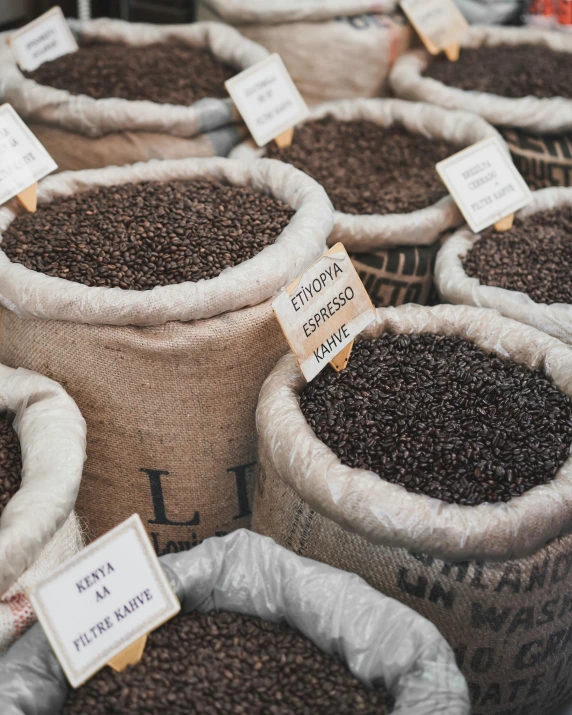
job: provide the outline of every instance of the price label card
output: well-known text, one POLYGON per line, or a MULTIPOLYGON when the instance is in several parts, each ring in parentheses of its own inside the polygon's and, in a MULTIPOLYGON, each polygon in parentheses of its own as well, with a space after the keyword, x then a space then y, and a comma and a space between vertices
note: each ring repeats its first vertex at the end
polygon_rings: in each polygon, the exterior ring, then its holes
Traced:
POLYGON ((514 165, 508 153, 497 138, 493 137, 479 142, 440 162, 436 166, 438 173, 464 216, 472 231, 476 233, 492 225, 528 204, 532 198, 530 190, 514 165))
POLYGON ((41 583, 31 590, 30 599, 37 616, 56 655, 71 685, 77 688, 99 670, 111 659, 139 638, 159 626, 179 612, 180 605, 157 559, 139 516, 133 515, 56 569, 41 583))
POLYGON ((453 0, 400 0, 400 6, 424 43, 429 52, 436 54, 453 44, 458 43, 463 34, 468 30, 469 25, 453 0))
POLYGON ((33 71, 46 61, 53 60, 63 55, 74 52, 78 49, 77 43, 67 23, 60 7, 54 7, 38 18, 12 34, 8 41, 18 64, 23 71, 33 71))
POLYGON ((269 57, 228 80, 225 85, 257 145, 261 147, 306 118, 309 113, 309 109, 298 91, 281 58, 277 53, 269 57))
POLYGON ((57 165, 47 151, 17 114, 11 105, 5 104, 0 107, 0 205, 1 205, 56 169, 57 165))
POLYGON ((272 306, 283 331, 307 381, 311 380, 376 317, 375 309, 343 245, 338 243, 274 300, 272 306))

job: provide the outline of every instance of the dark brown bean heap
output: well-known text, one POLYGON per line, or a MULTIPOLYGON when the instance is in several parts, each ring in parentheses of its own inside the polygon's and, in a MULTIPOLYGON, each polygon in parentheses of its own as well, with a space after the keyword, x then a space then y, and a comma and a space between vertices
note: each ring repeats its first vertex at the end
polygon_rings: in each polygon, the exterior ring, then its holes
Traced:
POLYGON ((102 286, 138 290, 216 277, 226 268, 250 259, 276 240, 295 212, 283 202, 249 188, 201 180, 187 181, 146 182, 101 188, 67 197, 39 206, 37 212, 19 215, 4 233, 0 246, 12 261, 20 263, 30 269, 90 286, 102 286))
POLYGON ((297 128, 291 147, 280 149, 274 142, 266 147, 266 156, 292 164, 311 176, 324 187, 337 211, 352 214, 376 214, 405 213, 428 207, 448 194, 435 169, 434 165, 462 148, 445 141, 429 139, 420 134, 411 133, 399 126, 384 128, 370 121, 360 120, 346 122, 327 117, 318 121, 309 122, 297 128))
POLYGON ((539 370, 534 371, 485 352, 462 338, 429 334, 401 335, 386 333, 374 340, 356 342, 347 368, 338 374, 329 366, 305 388, 300 401, 302 411, 315 433, 347 466, 375 471, 385 480, 401 485, 409 491, 464 505, 508 501, 537 485, 550 482, 569 455, 572 441, 572 402, 539 370))
POLYGON ((540 98, 561 97, 572 98, 572 84, 569 79, 572 68, 572 53, 554 51, 549 48, 531 44, 505 45, 475 48, 462 48, 458 62, 450 62, 442 54, 433 59, 424 74, 428 77, 440 81, 446 85, 464 90, 486 92, 510 98, 520 98, 530 95, 540 98))
POLYGON ((85 685, 72 693, 61 715, 127 715, 131 713, 145 715, 228 715, 385 715, 392 706, 392 699, 385 689, 368 690, 337 660, 323 653, 312 642, 290 627, 236 614, 213 612, 207 615, 194 613, 178 617, 150 634, 142 661, 119 674, 106 667, 85 685))
POLYGON ((20 446, 18 438, 16 433, 8 421, 4 418, 0 418, 0 517, 8 503, 20 487, 21 481, 21 471, 22 467, 20 446))
POLYGON ((120 43, 95 43, 82 45, 78 51, 45 63, 25 75, 40 84, 68 91, 74 95, 86 95, 95 99, 120 98, 131 100, 148 100, 154 102, 188 106, 201 99, 209 97, 222 98, 228 96, 223 83, 239 71, 223 63, 208 49, 175 43, 160 43, 144 46, 131 46, 120 43))
POLYGON ((514 227, 508 232, 487 231, 468 253, 462 263, 468 276, 476 278, 483 284, 526 293, 537 303, 561 303, 572 304, 572 207, 537 213, 523 220, 516 220, 514 227))

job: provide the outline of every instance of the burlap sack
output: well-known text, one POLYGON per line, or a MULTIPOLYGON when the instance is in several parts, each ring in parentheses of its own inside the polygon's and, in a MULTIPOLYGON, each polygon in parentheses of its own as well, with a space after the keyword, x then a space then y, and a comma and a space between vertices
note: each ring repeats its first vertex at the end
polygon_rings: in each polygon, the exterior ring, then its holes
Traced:
MULTIPOLYGON (((435 623, 456 652, 457 661, 468 680, 476 715, 543 715, 572 694, 572 597, 569 584, 572 567, 572 509, 572 458, 568 459, 555 480, 505 504, 463 507, 411 493, 367 471, 348 468, 312 432, 300 411, 298 396, 305 382, 292 355, 287 355, 278 363, 261 390, 257 418, 260 440, 260 473, 255 499, 253 528, 300 554, 358 574, 378 590, 405 603, 435 623)), ((468 337, 487 351, 493 350, 535 368, 541 364, 561 389, 572 396, 572 354, 568 348, 555 339, 489 311, 463 306, 439 306, 431 308, 410 305, 378 310, 378 320, 363 333, 371 338, 388 329, 400 332, 431 332, 468 337)))
MULTIPOLYGON (((461 262, 474 243, 480 239, 480 234, 474 234, 467 228, 463 228, 451 236, 441 248, 437 257, 435 269, 435 283, 442 298, 449 303, 470 305, 487 308, 494 308, 504 315, 517 321, 531 325, 572 345, 572 305, 559 303, 537 303, 524 293, 481 284, 478 279, 467 276, 461 262)), ((529 205, 517 213, 517 217, 524 218, 538 212, 572 205, 572 188, 548 188, 533 193, 533 200, 529 205)))
MULTIPOLYGON (((501 138, 496 130, 480 118, 464 112, 453 112, 421 103, 413 103, 392 99, 355 99, 325 103, 313 108, 307 121, 317 120, 326 116, 332 116, 342 121, 364 119, 386 127, 396 124, 401 125, 411 132, 422 134, 430 138, 444 139, 463 146, 467 146, 480 140, 494 136, 501 138)), ((448 195, 432 206, 405 214, 368 215, 348 214, 336 211, 334 215, 334 228, 328 240, 329 246, 341 241, 349 252, 362 253, 395 245, 430 245, 443 232, 464 222, 462 216, 452 198, 448 195)), ((248 140, 231 151, 231 158, 245 160, 264 155, 264 150, 256 147, 252 140, 248 140)))
MULTIPOLYGON (((182 606, 181 613, 223 611, 245 614, 275 622, 286 622, 302 633, 324 651, 341 659, 356 677, 369 687, 383 683, 396 698, 393 715, 469 715, 469 701, 466 683, 455 663, 453 652, 434 626, 404 605, 377 592, 355 576, 300 557, 276 545, 273 541, 246 530, 241 530, 220 539, 212 538, 190 552, 162 557, 161 564, 182 606)), ((53 715, 61 710, 69 691, 67 681, 40 626, 26 634, 0 661, 0 709, 3 715, 29 715, 32 707, 35 715, 53 715)))
POLYGON ((0 413, 11 419, 19 438, 22 456, 22 485, 5 507, 0 520, 0 652, 4 649, 36 619, 25 592, 52 569, 78 551, 82 545, 81 531, 73 510, 81 479, 85 452, 86 426, 78 408, 60 385, 40 375, 21 369, 15 370, 0 364, 0 413))
POLYGON ((530 187, 536 190, 552 186, 572 186, 572 134, 548 135, 534 135, 514 128, 505 128, 500 130, 508 146, 515 165, 530 187))
MULTIPOLYGON (((142 516, 158 554, 188 549, 209 535, 225 533, 250 523, 252 487, 257 456, 254 414, 260 385, 287 346, 271 310, 270 299, 323 253, 332 222, 332 210, 324 190, 307 176, 280 162, 264 160, 248 166, 224 159, 193 159, 145 163, 127 167, 64 173, 40 182, 39 204, 98 185, 110 185, 147 180, 186 179, 208 177, 269 192, 297 209, 294 217, 275 243, 256 256, 210 280, 139 291, 89 287, 36 273, 10 261, 0 252, 0 359, 9 364, 37 368, 62 383, 78 403, 88 424, 88 457, 77 508, 87 522, 89 537, 99 536, 136 511, 142 516)), ((0 231, 6 228, 20 209, 15 205, 0 210, 0 231)))
POLYGON ((426 305, 432 292, 434 263, 439 247, 439 241, 429 246, 401 246, 368 253, 357 253, 351 254, 352 261, 374 305, 378 307, 398 306, 407 303, 426 305))
MULTIPOLYGON (((178 158, 219 155, 225 155, 240 138, 235 127, 214 135, 208 133, 236 121, 239 117, 230 99, 205 98, 188 107, 114 98, 96 100, 85 95, 73 95, 66 91, 40 85, 22 74, 9 47, 0 45, 0 102, 10 103, 25 121, 32 124, 32 128, 55 158, 61 169, 97 168, 111 164, 117 165, 157 158, 178 158)), ((230 27, 217 23, 197 23, 185 25, 160 26, 100 18, 84 22, 69 20, 70 27, 79 41, 95 39, 132 45, 146 45, 158 42, 185 42, 192 45, 209 47, 218 58, 237 67, 237 73, 267 57, 268 52, 230 27)))
MULTIPOLYGON (((466 91, 448 86, 423 74, 430 60, 430 54, 423 50, 403 54, 396 62, 390 74, 389 82, 396 96, 406 99, 427 102, 451 109, 460 109, 478 114, 495 126, 519 127, 535 133, 567 132, 572 128, 572 100, 559 97, 549 98, 539 98, 531 96, 515 99, 478 91, 466 91)), ((534 44, 545 46, 557 51, 572 52, 572 35, 532 28, 472 26, 461 40, 461 47, 477 47, 503 45, 534 44)), ((502 73, 502 66, 497 70, 502 73)))
POLYGON ((199 18, 221 20, 232 23, 246 36, 270 50, 280 54, 301 93, 309 104, 351 97, 373 97, 385 94, 389 71, 396 58, 410 46, 411 31, 402 14, 390 13, 396 6, 395 0, 280 0, 251 2, 247 0, 203 0, 199 8, 199 18))

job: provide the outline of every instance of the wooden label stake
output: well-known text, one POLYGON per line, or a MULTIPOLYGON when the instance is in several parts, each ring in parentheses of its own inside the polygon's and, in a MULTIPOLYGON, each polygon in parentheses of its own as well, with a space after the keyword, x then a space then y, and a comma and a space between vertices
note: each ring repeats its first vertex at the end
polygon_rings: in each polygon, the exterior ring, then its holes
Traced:
POLYGON ((292 143, 294 132, 294 126, 279 135, 274 139, 279 148, 285 148, 291 145, 292 143))
POLYGON ((340 372, 347 367, 351 351, 355 342, 352 340, 341 352, 336 355, 334 359, 330 361, 330 364, 336 372, 340 372))
POLYGON ((144 635, 111 659, 108 664, 114 671, 121 672, 131 665, 136 665, 142 659, 148 636, 144 635))
POLYGON ((444 49, 445 54, 450 62, 454 62, 458 61, 460 53, 460 43, 453 43, 444 49))
POLYGON ((515 214, 511 213, 506 217, 502 219, 494 224, 494 228, 498 231, 506 231, 512 228, 514 222, 515 214))
POLYGON ((19 202, 27 212, 36 212, 37 206, 37 198, 38 182, 35 182, 30 186, 18 194, 17 193, 17 198, 19 202))

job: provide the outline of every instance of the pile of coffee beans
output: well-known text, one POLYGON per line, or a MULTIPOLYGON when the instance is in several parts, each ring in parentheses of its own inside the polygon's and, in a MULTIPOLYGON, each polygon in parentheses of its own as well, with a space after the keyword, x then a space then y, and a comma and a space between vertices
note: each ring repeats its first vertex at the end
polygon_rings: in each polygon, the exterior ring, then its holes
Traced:
POLYGON ((121 673, 105 668, 79 689, 72 692, 61 715, 127 715, 131 713, 150 715, 231 715, 384 715, 390 712, 392 698, 385 689, 369 690, 353 677, 343 664, 319 650, 311 641, 286 625, 279 625, 238 614, 213 612, 209 614, 194 613, 178 617, 150 634, 142 661, 121 673))
POLYGON ((517 219, 511 231, 485 231, 482 236, 473 246, 463 261, 463 266, 468 276, 478 279, 481 284, 527 293, 536 303, 572 303, 572 207, 537 213, 525 219, 517 219))
POLYGON ((425 71, 425 76, 462 90, 487 92, 509 98, 520 98, 531 95, 540 98, 561 97, 572 98, 572 83, 570 83, 570 74, 572 70, 572 53, 555 51, 543 46, 530 44, 487 46, 476 48, 462 48, 458 62, 450 62, 442 55, 433 58, 425 71))
POLYGON ((21 471, 22 467, 20 445, 18 438, 14 430, 6 418, 0 418, 0 517, 8 503, 20 487, 21 481, 21 471))
POLYGON ((155 287, 217 277, 224 269, 249 259, 274 242, 295 213, 289 206, 270 196, 249 188, 202 180, 187 181, 147 182, 98 188, 40 205, 36 213, 27 213, 19 215, 4 233, 0 246, 11 260, 38 272, 91 286, 117 287, 133 290, 147 290, 155 287))
POLYGON ((569 455, 572 438, 572 401, 555 386, 540 369, 535 371, 483 351, 471 342, 458 337, 426 333, 409 335, 384 333, 376 340, 356 342, 347 368, 338 374, 329 365, 305 388, 300 401, 302 411, 316 435, 348 466, 372 471, 412 492, 463 505, 475 505, 485 502, 506 502, 537 485, 550 482, 569 455))
POLYGON ((516 220, 513 228, 508 232, 486 231, 474 245, 462 262, 467 275, 478 279, 483 284, 526 293, 537 303, 559 303, 572 304, 572 207, 537 213, 523 220, 516 220))
POLYGON ((174 42, 135 46, 118 43, 95 43, 82 45, 78 51, 45 63, 25 75, 40 84, 67 91, 74 95, 86 95, 94 99, 121 98, 128 100, 148 100, 153 102, 188 106, 203 98, 222 98, 228 96, 223 83, 240 71, 222 62, 208 49, 174 42))
POLYGON ((337 211, 350 214, 380 214, 405 213, 428 207, 448 194, 435 169, 435 164, 463 148, 442 140, 430 139, 420 134, 412 133, 400 126, 383 127, 369 121, 359 120, 345 122, 329 116, 320 120, 308 122, 297 128, 291 146, 280 149, 274 142, 266 147, 266 156, 292 164, 312 177, 324 187, 337 211))

